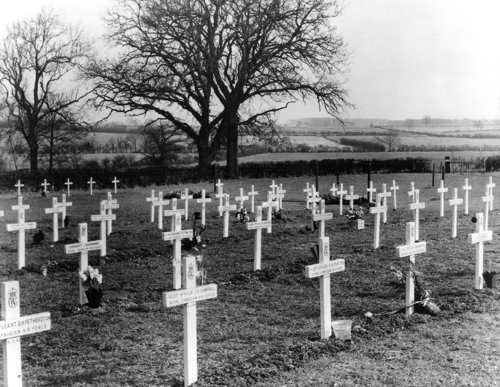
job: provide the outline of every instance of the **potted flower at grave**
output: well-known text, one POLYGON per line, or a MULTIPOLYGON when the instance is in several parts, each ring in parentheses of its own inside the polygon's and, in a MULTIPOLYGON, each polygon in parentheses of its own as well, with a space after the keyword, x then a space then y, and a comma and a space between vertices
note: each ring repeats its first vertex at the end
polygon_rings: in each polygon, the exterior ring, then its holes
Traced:
POLYGON ((364 227, 364 212, 363 207, 359 207, 357 210, 353 208, 351 210, 350 208, 346 211, 345 215, 349 222, 352 226, 356 226, 357 229, 363 229, 364 227))
POLYGON ((247 209, 243 207, 235 213, 235 216, 238 222, 241 223, 247 223, 251 220, 250 219, 247 209))
POLYGON ((98 269, 88 265, 87 269, 79 273, 83 285, 85 289, 85 293, 87 297, 88 303, 87 305, 91 308, 100 308, 101 304, 103 293, 101 286, 103 277, 102 274, 100 274, 98 269))

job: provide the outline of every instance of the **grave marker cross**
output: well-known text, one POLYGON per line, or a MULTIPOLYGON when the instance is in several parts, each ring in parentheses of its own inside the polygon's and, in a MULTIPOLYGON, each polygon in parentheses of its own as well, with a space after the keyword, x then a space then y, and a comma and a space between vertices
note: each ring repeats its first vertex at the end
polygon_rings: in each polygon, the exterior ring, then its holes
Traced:
POLYGON ((60 211, 62 214, 62 208, 58 202, 57 197, 53 197, 52 200, 52 207, 50 208, 45 208, 45 214, 53 214, 53 242, 57 242, 59 239, 59 235, 58 231, 59 227, 58 220, 60 211))
POLYGON ((496 185, 497 184, 493 183, 493 179, 492 176, 489 176, 489 182, 487 185, 487 186, 489 190, 489 195, 491 196, 490 207, 490 211, 493 210, 494 196, 493 190, 496 185))
POLYGON ((22 376, 21 351, 21 337, 27 335, 46 331, 51 329, 51 319, 50 312, 44 312, 30 315, 20 316, 20 290, 18 281, 8 281, 0 283, 1 318, 0 323, 0 337, 2 342, 3 356, 3 385, 6 387, 22 387, 23 383, 22 376))
POLYGON ((382 204, 384 208, 383 217, 383 222, 384 224, 387 223, 387 216, 388 202, 387 198, 392 196, 391 192, 389 192, 388 193, 386 183, 382 184, 382 191, 381 195, 382 199, 382 204))
POLYGON ((414 292, 414 277, 415 255, 426 252, 426 242, 416 242, 416 226, 414 222, 408 222, 406 225, 406 245, 401 245, 396 248, 399 258, 409 257, 409 270, 406 276, 405 314, 408 319, 413 313, 414 309, 413 305, 415 301, 414 292))
POLYGON ((156 203, 155 203, 158 208, 158 229, 163 230, 163 220, 164 212, 163 207, 169 204, 171 200, 164 199, 163 191, 159 191, 158 193, 158 197, 156 203))
POLYGON ((393 207, 395 211, 397 208, 397 191, 399 190, 399 186, 397 185, 395 180, 393 180, 392 185, 390 189, 392 191, 393 195, 393 207))
POLYGON ((320 277, 320 309, 321 331, 321 338, 326 339, 330 337, 332 333, 331 320, 331 297, 330 274, 338 272, 345 271, 345 263, 344 259, 330 260, 330 246, 328 237, 321 237, 319 240, 319 263, 317 264, 309 265, 305 267, 305 278, 313 278, 320 277))
POLYGON ((72 202, 67 202, 66 199, 66 194, 62 194, 62 200, 58 205, 61 209, 61 220, 62 224, 61 227, 64 228, 65 226, 65 221, 67 214, 67 207, 71 207, 72 206, 72 202))
POLYGON ((412 198, 413 199, 414 199, 415 187, 415 183, 413 181, 409 184, 411 184, 411 188, 409 192, 408 190, 408 196, 412 198))
POLYGON ((462 186, 463 191, 464 189, 464 214, 467 215, 469 214, 469 191, 471 191, 472 187, 473 186, 469 185, 469 179, 467 178, 465 178, 465 182, 464 186, 462 186))
POLYGON ((7 224, 6 227, 8 232, 18 231, 18 269, 22 269, 25 265, 25 230, 36 229, 36 222, 25 222, 25 211, 31 207, 28 205, 23 205, 23 200, 22 196, 18 196, 18 204, 13 206, 12 205, 12 209, 18 212, 18 218, 17 216, 18 224, 7 224))
POLYGON ((333 218, 333 213, 326 213, 325 210, 325 201, 321 199, 320 204, 320 209, 319 213, 314 213, 312 216, 314 222, 320 222, 319 235, 320 238, 325 237, 325 221, 334 219, 333 218))
POLYGON ((447 191, 448 193, 448 188, 444 187, 444 180, 441 180, 440 186, 437 191, 440 195, 440 217, 443 217, 444 215, 444 195, 447 191))
POLYGON ((196 286, 197 267, 196 266, 196 257, 189 255, 184 258, 182 274, 184 285, 184 289, 164 292, 162 299, 164 307, 171 307, 183 305, 184 335, 184 385, 189 386, 195 383, 198 379, 197 360, 197 324, 196 303, 200 301, 211 299, 217 297, 217 285, 215 284, 196 286))
POLYGON ((276 195, 276 191, 278 187, 278 185, 276 185, 274 180, 272 180, 272 184, 268 187, 272 189, 271 190, 273 197, 276 195))
POLYGON ((414 210, 415 212, 414 216, 415 230, 415 237, 418 242, 419 239, 419 227, 420 209, 424 209, 425 207, 425 203, 423 202, 419 202, 419 189, 415 189, 414 194, 414 202, 409 204, 410 210, 414 210))
POLYGON ((489 213, 493 199, 491 195, 491 191, 487 185, 486 188, 485 196, 482 196, 481 199, 485 204, 484 219, 484 229, 488 231, 489 225, 489 213))
MULTIPOLYGON (((88 253, 91 251, 102 251, 102 247, 103 241, 101 240, 88 241, 88 232, 87 223, 79 223, 79 242, 72 244, 65 244, 65 254, 71 254, 80 253, 79 269, 79 273, 84 272, 88 267, 88 253)), ((87 300, 82 279, 79 275, 79 299, 80 305, 84 305, 87 300)))
POLYGON ((306 182, 306 188, 302 190, 306 195, 306 209, 310 209, 310 204, 311 188, 309 182, 306 182))
POLYGON ((251 204, 251 212, 254 213, 255 211, 255 196, 259 194, 260 193, 254 190, 254 185, 251 185, 251 190, 247 193, 250 198, 251 204))
POLYGON ((355 200, 359 199, 359 195, 355 195, 354 192, 354 187, 355 186, 351 185, 349 191, 349 195, 346 195, 346 199, 349 200, 349 206, 352 211, 354 208, 354 200, 355 200))
POLYGON ((215 196, 215 198, 219 199, 219 207, 218 205, 219 217, 223 216, 222 215, 222 211, 224 195, 223 189, 224 183, 223 184, 219 178, 218 181, 216 185, 217 189, 217 193, 215 196))
POLYGON ((337 195, 337 191, 336 184, 334 183, 332 183, 332 186, 329 191, 330 191, 333 197, 335 197, 337 195))
POLYGON ((458 205, 462 205, 463 204, 463 200, 462 198, 458 198, 458 188, 454 188, 454 191, 453 198, 449 200, 449 205, 454 207, 453 208, 452 229, 452 238, 456 238, 457 236, 458 211, 458 205))
POLYGON ((368 199, 369 203, 372 203, 373 201, 373 194, 376 193, 376 188, 373 187, 373 181, 371 180, 370 179, 369 186, 367 189, 368 195, 368 199))
POLYGON ((483 270, 483 265, 484 243, 492 240, 492 231, 484 229, 483 213, 476 213, 476 220, 477 218, 476 224, 475 233, 469 234, 469 243, 476 245, 475 252, 475 276, 474 283, 475 289, 482 289, 484 285, 483 270))
POLYGON ((385 206, 382 205, 382 194, 380 193, 376 195, 376 202, 374 207, 370 207, 370 212, 371 214, 375 214, 374 227, 374 240, 373 244, 374 250, 378 248, 380 244, 380 216, 385 210, 385 206))
POLYGON ((23 186, 24 188, 24 183, 23 185, 19 179, 15 185, 14 185, 17 189, 18 194, 16 195, 21 196, 21 190, 23 186))
POLYGON ((87 183, 90 187, 90 195, 93 196, 93 187, 95 184, 95 182, 91 176, 90 179, 87 183))
POLYGON ((45 178, 43 182, 44 183, 39 184, 43 187, 43 193, 46 194, 47 194, 47 187, 51 186, 50 185, 50 182, 49 184, 45 178))
POLYGON ((244 195, 244 189, 242 188, 240 188, 239 192, 240 192, 239 196, 237 196, 235 197, 235 201, 240 203, 238 209, 243 209, 244 207, 244 202, 248 200, 250 196, 244 195))
POLYGON ((116 196, 117 192, 117 184, 121 181, 117 179, 115 175, 114 178, 112 181, 112 182, 114 186, 114 193, 116 196))
POLYGON ((211 203, 211 198, 207 198, 205 189, 202 189, 201 198, 197 199, 197 203, 202 205, 201 218, 201 225, 204 226, 206 225, 206 205, 207 203, 211 203))
POLYGON ((71 188, 70 188, 73 183, 73 181, 72 183, 68 177, 67 180, 64 184, 65 186, 66 184, 67 190, 67 194, 69 198, 71 195, 71 188))
POLYGON ((107 222, 116 220, 116 214, 111 213, 107 213, 107 208, 106 201, 100 201, 100 214, 96 215, 91 215, 91 221, 96 222, 100 222, 100 238, 102 242, 100 255, 103 257, 107 255, 107 237, 106 226, 107 222))
MULTIPOLYGON (((112 196, 111 192, 107 192, 107 200, 104 200, 104 204, 107 211, 108 211, 108 215, 113 215, 113 209, 119 209, 119 205, 116 199, 113 199, 112 196)), ((112 220, 114 220, 110 218, 107 222, 107 235, 110 235, 112 232, 112 220)))
POLYGON ((278 210, 282 210, 283 208, 283 200, 287 191, 283 189, 283 185, 280 183, 279 187, 277 191, 278 210))
POLYGON ((254 222, 247 222, 247 230, 255 230, 254 255, 254 265, 253 267, 254 271, 261 270, 262 244, 262 229, 267 228, 271 226, 271 221, 267 220, 263 221, 262 218, 262 207, 258 206, 257 208, 255 220, 254 222))
POLYGON ((343 183, 340 184, 340 188, 337 192, 337 193, 339 197, 339 214, 342 215, 343 213, 343 203, 344 195, 348 194, 347 193, 347 190, 344 190, 343 187, 343 183))
POLYGON ((147 203, 148 202, 151 202, 151 207, 150 214, 151 223, 154 223, 155 219, 155 207, 159 206, 158 205, 158 199, 159 198, 155 197, 155 189, 151 190, 151 196, 146 198, 147 203))
POLYGON ((227 238, 229 235, 229 223, 230 211, 235 211, 236 209, 236 205, 231 205, 230 202, 230 194, 225 194, 225 202, 221 209, 224 216, 223 225, 223 238, 227 238))
POLYGON ((183 193, 181 193, 181 200, 184 200, 185 215, 185 220, 188 220, 189 216, 189 200, 192 199, 193 199, 193 195, 190 195, 189 193, 189 189, 187 188, 186 187, 183 193))

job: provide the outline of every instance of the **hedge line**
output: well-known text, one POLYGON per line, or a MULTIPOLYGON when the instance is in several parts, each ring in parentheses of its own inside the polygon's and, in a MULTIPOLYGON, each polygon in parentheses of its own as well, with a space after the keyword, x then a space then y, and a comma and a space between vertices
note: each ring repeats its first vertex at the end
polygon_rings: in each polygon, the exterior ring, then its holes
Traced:
MULTIPOLYGON (((68 177, 74 183, 72 188, 88 188, 87 180, 92 176, 98 187, 112 187, 111 181, 115 175, 120 181, 120 186, 125 187, 186 183, 200 181, 195 167, 176 168, 156 166, 147 166, 149 167, 120 169, 108 168, 93 168, 63 169, 51 172, 41 171, 36 174, 31 174, 27 172, 11 172, 0 175, 0 187, 11 190, 17 179, 21 179, 25 186, 39 191, 41 181, 45 178, 58 189, 65 188, 64 183, 68 177)), ((408 158, 404 159, 374 160, 334 159, 303 161, 303 160, 280 162, 254 163, 240 164, 240 176, 250 178, 281 177, 314 175, 317 170, 318 175, 367 173, 368 171, 382 173, 415 172, 429 172, 431 168, 431 161, 423 159, 408 158)), ((223 171, 220 166, 214 177, 222 177, 223 171)))

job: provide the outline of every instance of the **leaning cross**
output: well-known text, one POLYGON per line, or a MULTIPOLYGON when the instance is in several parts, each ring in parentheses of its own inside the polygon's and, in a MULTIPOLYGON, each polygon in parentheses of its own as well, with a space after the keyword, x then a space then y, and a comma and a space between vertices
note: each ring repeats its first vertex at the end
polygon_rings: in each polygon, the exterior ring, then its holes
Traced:
POLYGON ((387 223, 387 218, 388 202, 387 198, 392 196, 392 193, 387 191, 387 188, 385 183, 383 184, 382 185, 382 191, 381 195, 382 199, 382 204, 384 208, 383 217, 383 222, 384 224, 387 223))
POLYGON ((456 238, 457 236, 458 211, 458 205, 462 205, 463 204, 463 200, 462 198, 458 198, 458 188, 454 188, 454 193, 453 198, 449 200, 449 205, 454 207, 453 208, 452 229, 452 238, 456 238))
POLYGON ((443 217, 444 215, 444 193, 448 192, 448 188, 444 187, 444 180, 441 180, 440 186, 437 191, 440 195, 440 217, 443 217))
MULTIPOLYGON (((88 255, 89 251, 102 251, 102 247, 103 241, 101 240, 88 241, 88 234, 87 223, 79 223, 79 243, 69 244, 65 245, 65 254, 71 254, 80 253, 79 272, 81 273, 88 269, 88 255)), ((79 277, 79 299, 80 305, 84 305, 87 300, 83 284, 82 278, 79 277)))
POLYGON ((236 196, 235 198, 235 202, 240 203, 239 207, 237 208, 242 209, 244 208, 244 202, 248 200, 250 196, 244 195, 244 189, 242 188, 241 187, 239 192, 240 192, 239 196, 236 196))
POLYGON ((193 199, 193 195, 190 195, 189 193, 189 189, 187 188, 186 187, 183 193, 181 193, 181 198, 179 199, 184 200, 185 215, 185 220, 187 221, 189 217, 189 200, 192 199, 193 199))
POLYGON ((467 215, 469 214, 469 191, 471 191, 472 187, 473 186, 469 185, 469 179, 467 178, 465 178, 465 185, 461 187, 464 191, 464 214, 467 215))
POLYGON ((319 213, 313 213, 312 218, 314 222, 320 222, 319 235, 320 239, 321 238, 325 237, 325 221, 334 219, 333 218, 333 213, 326 213, 325 210, 325 200, 321 200, 320 203, 320 209, 319 213))
POLYGON ((26 335, 46 331, 51 329, 51 317, 50 312, 44 312, 30 315, 20 316, 20 290, 18 281, 9 281, 0 283, 1 318, 0 323, 0 340, 2 341, 3 353, 3 385, 7 387, 22 387, 23 383, 22 376, 21 351, 21 343, 20 338, 26 335))
POLYGON ((340 188, 337 192, 337 193, 339 197, 339 214, 342 215, 343 213, 343 203, 344 195, 348 194, 347 193, 347 190, 344 190, 343 187, 343 183, 340 184, 340 188))
POLYGON ((112 181, 112 182, 114 186, 114 193, 116 196, 117 192, 117 185, 120 181, 119 179, 118 181, 115 175, 114 178, 112 181))
POLYGON ((25 211, 31 207, 28 205, 23 205, 22 196, 18 196, 18 204, 13 206, 12 205, 12 209, 18 212, 18 224, 7 224, 7 231, 11 232, 14 231, 18 231, 18 268, 20 269, 25 266, 25 230, 34 229, 36 228, 36 222, 25 222, 25 211))
POLYGON ((409 204, 410 210, 414 210, 415 212, 414 216, 415 228, 415 238, 418 242, 419 238, 419 225, 420 209, 424 209, 425 207, 425 203, 423 202, 419 202, 419 189, 415 189, 414 194, 414 202, 409 204))
POLYGON ((373 244, 374 250, 378 248, 380 244, 380 215, 383 214, 386 208, 381 202, 382 202, 382 194, 380 194, 382 193, 376 194, 376 201, 375 206, 371 207, 370 208, 370 212, 371 214, 375 214, 374 227, 374 240, 373 244))
POLYGON ((57 215, 61 212, 62 214, 62 208, 58 202, 57 197, 53 197, 52 200, 52 207, 50 208, 45 208, 45 214, 52 214, 53 216, 53 242, 57 242, 59 239, 59 231, 58 233, 59 226, 58 221, 59 215, 57 215))
POLYGON ((162 301, 165 308, 183 305, 184 335, 184 386, 190 386, 197 382, 198 378, 197 355, 197 325, 196 304, 197 302, 217 297, 217 285, 215 284, 196 286, 197 269, 196 264, 196 256, 189 255, 184 258, 182 273, 184 285, 184 289, 176 290, 163 293, 162 301))
POLYGON ((330 260, 330 254, 329 237, 321 237, 319 240, 319 263, 317 264, 309 265, 305 267, 305 278, 313 278, 320 277, 320 310, 321 332, 321 338, 325 339, 330 337, 332 333, 331 322, 331 297, 330 274, 338 272, 345 271, 345 260, 343 259, 330 260))
POLYGON ((254 222, 247 222, 247 230, 255 230, 254 255, 254 271, 261 270, 261 266, 262 248, 261 246, 262 242, 262 229, 267 228, 271 226, 271 221, 267 220, 263 221, 262 218, 262 206, 257 206, 256 216, 254 222))
POLYGON ((100 238, 102 242, 101 249, 101 254, 100 252, 101 257, 105 257, 107 254, 107 242, 106 223, 112 221, 116 220, 116 214, 111 213, 107 214, 107 208, 106 201, 102 200, 100 204, 100 214, 96 215, 91 215, 91 221, 96 222, 100 222, 100 238))
POLYGON ((39 184, 43 187, 43 193, 46 194, 47 192, 47 187, 51 186, 50 185, 50 182, 49 184, 45 178, 43 182, 44 183, 39 184))
POLYGON ((369 203, 372 203, 373 201, 373 194, 376 193, 376 188, 373 187, 373 182, 374 181, 370 180, 369 185, 368 189, 367 187, 368 197, 369 203))
MULTIPOLYGON (((173 252, 172 256, 173 262, 173 289, 180 289, 182 286, 182 269, 181 265, 182 245, 182 239, 187 238, 193 238, 193 229, 188 229, 182 230, 182 218, 185 209, 166 210, 164 215, 173 217, 172 221, 173 231, 167 232, 163 232, 162 236, 164 241, 173 241, 173 252)), ((173 199, 172 206, 177 206, 175 199, 173 199)))
POLYGON ((254 190, 254 185, 251 185, 251 191, 250 191, 247 193, 250 198, 251 202, 251 212, 254 213, 255 211, 255 196, 259 194, 260 193, 254 190))
POLYGON ((483 217, 483 213, 476 213, 476 226, 475 233, 469 234, 469 243, 476 245, 475 254, 475 289, 482 289, 484 284, 483 271, 483 264, 484 242, 491 241, 493 236, 491 230, 486 230, 484 227, 483 217))
POLYGON ((406 278, 405 314, 408 319, 413 314, 414 310, 415 297, 414 294, 414 277, 415 255, 426 252, 426 241, 416 242, 416 226, 414 222, 408 222, 406 225, 406 245, 401 245, 396 247, 399 258, 408 257, 410 265, 406 278))
POLYGON ((351 210, 355 209, 354 208, 354 200, 355 200, 359 199, 359 195, 355 195, 354 192, 354 186, 352 185, 350 186, 349 195, 346 195, 346 199, 349 200, 349 205, 351 210))
POLYGON ((205 189, 202 189, 201 198, 197 199, 197 203, 202 205, 201 218, 201 225, 204 226, 206 225, 206 205, 207 203, 211 203, 211 198, 207 198, 205 189))
POLYGON ((95 184, 95 182, 92 177, 91 177, 89 181, 87 183, 90 187, 90 195, 93 196, 93 187, 95 184))
POLYGON ((399 186, 397 185, 395 180, 394 179, 391 187, 390 190, 393 191, 393 207, 395 211, 397 208, 397 190, 399 190, 399 186))
POLYGON ((231 205, 230 202, 230 196, 229 194, 225 194, 225 202, 223 206, 218 210, 223 213, 224 217, 223 224, 223 238, 227 238, 229 235, 229 221, 230 211, 235 211, 236 209, 236 205, 231 205))
POLYGON ((17 188, 18 194, 18 196, 21 196, 21 190, 23 186, 24 188, 24 183, 23 185, 19 179, 15 185, 13 185, 17 188))
POLYGON ((71 192, 70 194, 71 190, 70 188, 72 184, 73 186, 73 181, 72 183, 68 177, 67 180, 67 181, 63 184, 67 186, 67 194, 69 198, 71 194, 71 192))

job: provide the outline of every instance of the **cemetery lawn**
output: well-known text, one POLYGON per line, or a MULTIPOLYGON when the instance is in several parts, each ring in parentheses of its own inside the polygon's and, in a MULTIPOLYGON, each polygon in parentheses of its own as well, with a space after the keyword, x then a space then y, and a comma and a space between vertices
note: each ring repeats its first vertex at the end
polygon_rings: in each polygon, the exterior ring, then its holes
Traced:
MULTIPOLYGON (((431 174, 378 174, 371 177, 380 192, 381 183, 391 184, 394 178, 399 185, 397 211, 389 211, 387 224, 381 226, 380 248, 373 251, 373 215, 365 214, 366 230, 356 231, 338 213, 338 206, 327 206, 327 212, 334 211, 334 220, 326 223, 332 257, 345 259, 346 271, 331 275, 333 320, 351 319, 354 327, 352 343, 320 339, 319 280, 304 278, 304 265, 316 263, 310 250, 317 242, 317 233, 305 230, 310 221, 303 199, 306 180, 314 184, 314 177, 276 179, 287 191, 284 205, 287 221, 274 221, 272 235, 262 231, 262 271, 252 272, 254 233, 241 224, 230 223, 229 238, 222 240, 222 221, 213 202, 207 206, 208 230, 202 236, 210 241, 204 251, 203 267, 208 271, 207 283, 218 284, 218 298, 197 303, 199 385, 262 386, 302 385, 375 386, 495 385, 500 379, 500 291, 495 289, 474 290, 474 247, 467 241, 467 234, 473 232, 472 214, 484 208, 480 201, 488 175, 471 175, 472 195, 470 216, 463 215, 463 207, 459 208, 458 238, 451 239, 451 210, 446 201, 444 218, 439 218, 438 182, 431 188, 431 174), (416 256, 416 267, 441 310, 438 316, 416 314, 407 322, 402 313, 389 314, 404 306, 404 289, 390 268, 407 269, 407 261, 396 257, 395 246, 404 243, 406 222, 414 219, 408 208, 409 181, 421 189, 420 200, 426 202, 426 209, 421 211, 420 240, 427 241, 427 252, 416 256), (375 315, 372 321, 364 317, 368 310, 375 315)), ((33 231, 27 233, 26 263, 34 269, 15 271, 17 234, 5 232, 5 224, 14 222, 16 214, 9 209, 17 201, 12 193, 0 195, 0 209, 6 210, 5 218, 0 218, 1 281, 19 279, 21 288, 21 315, 49 311, 52 315, 52 331, 22 337, 23 378, 28 386, 147 386, 183 385, 183 332, 182 307, 161 310, 161 293, 172 288, 171 245, 162 241, 160 231, 149 221, 150 207, 145 200, 152 188, 120 189, 117 198, 120 205, 108 244, 108 257, 100 260, 97 253, 91 253, 89 263, 98 266, 104 277, 105 306, 98 311, 78 310, 78 255, 64 255, 64 244, 76 242, 79 222, 90 221, 90 215, 99 213, 99 201, 105 198, 106 190, 98 190, 92 199, 86 192, 75 191, 69 199, 74 205, 67 210, 71 221, 68 229, 60 229, 60 242, 52 245, 52 217, 43 213, 52 200, 31 192, 25 196, 25 203, 30 204, 25 221, 36 221, 45 233, 45 240, 41 245, 31 246, 33 231), (36 265, 49 265, 46 278, 36 271, 36 265)), ((489 221, 495 238, 485 245, 485 269, 500 270, 496 253, 499 249, 500 199, 496 199, 489 221)), ((246 179, 225 182, 224 191, 229 191, 233 200, 241 185, 247 192, 254 183, 261 202, 272 179, 246 179)), ((366 175, 348 175, 340 178, 345 188, 354 183, 357 194, 366 194, 366 175)), ((203 188, 212 191, 212 185, 207 183, 163 188, 163 193, 187 187, 196 192, 203 188)), ((447 176, 446 186, 450 188, 463 186, 463 175, 447 176)), ((325 194, 335 180, 335 176, 321 176, 320 193, 325 194)), ((89 223, 89 241, 99 238, 99 223, 89 223)), ((191 200, 190 211, 199 209, 191 200)), ((182 228, 192 228, 189 220, 182 228)), ((500 181, 500 175, 493 175, 496 182, 500 181)))

